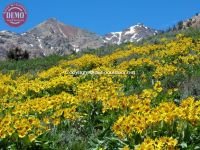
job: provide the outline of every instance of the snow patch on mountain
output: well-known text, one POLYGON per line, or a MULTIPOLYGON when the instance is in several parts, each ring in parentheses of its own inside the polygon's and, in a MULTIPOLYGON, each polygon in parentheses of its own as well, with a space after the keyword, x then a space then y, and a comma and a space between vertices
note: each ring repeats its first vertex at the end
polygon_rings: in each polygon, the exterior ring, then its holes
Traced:
POLYGON ((135 27, 137 26, 132 26, 132 28, 131 26, 127 32, 125 32, 125 35, 131 34, 135 34, 136 32, 135 27))
POLYGON ((103 38, 104 42, 105 43, 114 44, 118 44, 118 45, 122 43, 129 42, 138 42, 147 37, 150 36, 156 35, 159 32, 157 31, 152 29, 143 25, 144 24, 139 24, 132 26, 122 31, 118 32, 112 32, 104 36, 106 37, 103 38))
POLYGON ((42 50, 42 47, 43 49, 41 40, 38 36, 37 39, 39 43, 39 46, 42 50))
POLYGON ((2 33, 7 33, 9 31, 5 30, 1 30, 3 31, 0 31, 2 33))
POLYGON ((73 50, 76 52, 79 52, 80 51, 80 47, 76 45, 71 45, 73 46, 73 50))

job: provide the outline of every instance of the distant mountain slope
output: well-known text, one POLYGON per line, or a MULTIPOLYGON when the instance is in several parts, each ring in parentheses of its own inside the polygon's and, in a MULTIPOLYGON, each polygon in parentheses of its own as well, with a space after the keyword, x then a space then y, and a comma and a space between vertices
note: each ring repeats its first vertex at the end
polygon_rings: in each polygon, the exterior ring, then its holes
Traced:
POLYGON ((40 24, 29 31, 26 32, 21 34, 17 34, 12 32, 6 31, 0 31, 0 59, 6 58, 6 54, 8 50, 15 47, 19 47, 25 50, 29 51, 31 57, 47 56, 52 54, 67 55, 72 53, 77 52, 83 49, 90 48, 95 49, 93 48, 98 48, 104 45, 104 43, 102 37, 97 35, 94 33, 74 27, 66 25, 60 22, 55 19, 50 19, 40 24))
POLYGON ((74 53, 81 51, 85 49, 94 49, 102 47, 106 45, 119 44, 127 42, 137 42, 147 37, 154 35, 158 33, 158 31, 149 28, 141 24, 138 24, 120 32, 112 32, 103 36, 98 35, 94 33, 72 26, 66 25, 60 22, 53 18, 51 18, 38 25, 32 29, 24 33, 20 34, 15 33, 7 31, 0 31, 0 59, 5 59, 7 51, 13 48, 18 47, 22 48, 23 50, 27 50, 30 54, 30 58, 48 56, 52 54, 66 55, 74 53))
POLYGON ((44 50, 44 55, 48 55, 53 53, 62 54, 69 54, 75 51, 76 52, 83 49, 88 48, 97 48, 103 46, 103 41, 100 36, 99 36, 94 33, 74 27, 66 25, 60 22, 55 19, 50 19, 46 21, 45 21, 26 33, 25 32, 22 36, 29 40, 29 39, 33 39, 33 41, 35 41, 32 46, 40 46, 38 47, 44 50))
POLYGON ((190 28, 200 28, 200 15, 198 12, 196 15, 188 19, 181 21, 178 22, 176 26, 175 24, 174 30, 182 30, 190 28))
POLYGON ((187 27, 198 28, 200 27, 200 15, 198 12, 196 15, 189 19, 183 22, 183 26, 187 28, 187 27))
POLYGON ((122 31, 118 32, 112 32, 106 35, 105 34, 104 41, 106 43, 115 44, 119 44, 127 42, 137 42, 145 38, 150 36, 155 35, 159 32, 158 31, 145 26, 142 24, 139 24, 132 26, 122 31))

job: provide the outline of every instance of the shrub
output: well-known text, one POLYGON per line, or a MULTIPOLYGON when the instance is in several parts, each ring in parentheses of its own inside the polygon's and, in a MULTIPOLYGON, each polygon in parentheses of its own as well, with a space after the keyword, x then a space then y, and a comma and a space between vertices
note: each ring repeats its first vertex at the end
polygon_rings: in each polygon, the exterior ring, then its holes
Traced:
POLYGON ((19 60, 29 59, 29 54, 25 49, 25 51, 20 48, 16 47, 16 48, 9 50, 7 54, 7 58, 9 59, 18 61, 19 60))
POLYGON ((177 25, 178 30, 182 30, 183 28, 183 21, 179 21, 177 25))

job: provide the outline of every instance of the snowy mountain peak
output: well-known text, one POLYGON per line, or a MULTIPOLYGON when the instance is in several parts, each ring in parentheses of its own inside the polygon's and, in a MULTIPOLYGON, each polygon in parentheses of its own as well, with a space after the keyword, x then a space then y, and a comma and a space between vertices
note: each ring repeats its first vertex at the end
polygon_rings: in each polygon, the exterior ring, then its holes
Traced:
POLYGON ((130 27, 124 30, 117 32, 112 32, 102 37, 92 32, 69 25, 66 25, 54 18, 50 18, 28 31, 23 33, 16 33, 4 30, 5 31, 0 31, 0 59, 5 59, 7 51, 15 47, 18 47, 28 51, 30 54, 30 58, 47 56, 53 54, 66 55, 81 51, 88 48, 93 49, 98 48, 104 46, 108 44, 116 44, 118 45, 122 43, 129 42, 137 42, 144 38, 157 34, 157 31, 149 28, 141 24, 137 24, 130 27))
POLYGON ((118 45, 122 43, 129 42, 137 42, 149 36, 150 36, 154 35, 158 33, 157 31, 145 26, 146 25, 144 25, 140 23, 137 24, 132 26, 131 26, 128 28, 122 31, 118 32, 112 32, 106 35, 105 35, 104 39, 104 43, 114 44, 118 44, 118 45))

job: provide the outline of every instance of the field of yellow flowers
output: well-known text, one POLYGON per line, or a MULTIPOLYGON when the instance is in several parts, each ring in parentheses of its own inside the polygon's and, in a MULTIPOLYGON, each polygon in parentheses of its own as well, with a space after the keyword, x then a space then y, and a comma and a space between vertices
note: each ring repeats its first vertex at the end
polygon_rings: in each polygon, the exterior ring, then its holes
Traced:
POLYGON ((145 44, 141 45, 127 44, 123 49, 116 49, 112 54, 101 56, 86 54, 78 58, 65 61, 60 61, 59 64, 46 70, 41 71, 36 74, 27 73, 19 76, 14 76, 14 71, 4 74, 0 73, 0 149, 17 149, 21 150, 30 149, 72 149, 77 150, 81 149, 92 150, 155 150, 200 149, 200 95, 190 94, 183 96, 184 91, 181 87, 185 80, 200 76, 200 41, 178 34, 175 40, 168 40, 163 38, 159 44, 145 44))

